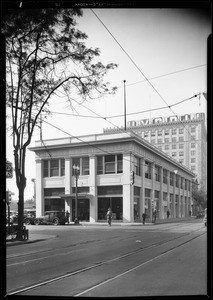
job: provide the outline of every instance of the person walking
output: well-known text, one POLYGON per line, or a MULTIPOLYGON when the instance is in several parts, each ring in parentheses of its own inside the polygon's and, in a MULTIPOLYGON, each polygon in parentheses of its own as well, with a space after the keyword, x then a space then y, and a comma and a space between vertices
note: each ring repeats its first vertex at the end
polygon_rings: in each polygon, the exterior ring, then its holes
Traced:
POLYGON ((70 214, 67 209, 66 213, 66 217, 68 225, 69 223, 69 218, 70 214))
POLYGON ((167 220, 169 218, 170 214, 169 208, 167 211, 167 220))
POLYGON ((107 215, 106 213, 108 225, 111 226, 112 217, 112 213, 111 208, 108 208, 107 215))
POLYGON ((142 215, 142 220, 143 224, 145 224, 145 220, 146 216, 145 211, 142 215))
POLYGON ((156 223, 157 211, 155 210, 154 209, 153 216, 153 221, 155 225, 156 223))

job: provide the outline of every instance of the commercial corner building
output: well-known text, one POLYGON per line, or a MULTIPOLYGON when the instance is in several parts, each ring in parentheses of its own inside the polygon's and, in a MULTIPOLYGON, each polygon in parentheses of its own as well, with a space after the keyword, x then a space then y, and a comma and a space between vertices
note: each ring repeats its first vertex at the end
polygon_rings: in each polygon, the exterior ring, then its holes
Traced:
MULTIPOLYGON (((187 114, 179 116, 163 117, 159 117, 152 119, 143 119, 135 121, 129 121, 127 124, 127 129, 130 129, 146 140, 154 145, 176 160, 190 169, 196 174, 196 179, 198 180, 199 186, 207 190, 207 136, 205 124, 205 113, 197 113, 195 114, 187 114)), ((106 134, 120 132, 122 129, 117 128, 108 128, 103 130, 106 134)))
POLYGON ((69 210, 72 222, 75 215, 75 194, 76 190, 75 179, 73 175, 73 166, 77 164, 80 168, 80 175, 78 181, 78 204, 77 208, 79 221, 100 222, 105 220, 108 207, 112 207, 113 219, 122 222, 127 222, 141 221, 142 213, 146 212, 148 218, 152 219, 153 208, 157 210, 157 218, 164 219, 169 208, 171 218, 179 218, 189 216, 191 210, 192 188, 192 180, 195 174, 190 170, 173 159, 160 150, 131 131, 121 133, 89 135, 75 138, 64 138, 40 141, 36 141, 35 146, 30 148, 36 155, 36 216, 42 215, 47 210, 69 210), (134 183, 131 182, 132 171, 134 171, 134 183))

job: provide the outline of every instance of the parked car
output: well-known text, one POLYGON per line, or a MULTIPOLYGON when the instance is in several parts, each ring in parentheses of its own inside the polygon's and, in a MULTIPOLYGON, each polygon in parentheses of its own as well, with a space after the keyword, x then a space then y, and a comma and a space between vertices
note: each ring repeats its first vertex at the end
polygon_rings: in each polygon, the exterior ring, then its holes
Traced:
POLYGON ((34 225, 45 224, 64 225, 68 220, 67 221, 66 213, 61 211, 46 211, 44 214, 44 216, 41 216, 34 219, 34 225))
POLYGON ((207 209, 206 207, 205 212, 203 220, 205 226, 207 226, 207 209))
POLYGON ((31 225, 33 225, 35 220, 36 214, 36 210, 34 209, 25 209, 24 212, 24 223, 27 225, 33 224, 31 225))

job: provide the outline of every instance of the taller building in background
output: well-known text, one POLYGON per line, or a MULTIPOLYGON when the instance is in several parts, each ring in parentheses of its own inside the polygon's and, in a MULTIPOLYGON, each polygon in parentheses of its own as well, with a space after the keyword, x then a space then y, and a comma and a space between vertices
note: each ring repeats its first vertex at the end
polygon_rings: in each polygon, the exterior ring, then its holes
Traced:
MULTIPOLYGON (((207 135, 205 123, 205 113, 197 113, 195 114, 187 114, 179 116, 159 117, 152 119, 143 119, 135 121, 129 121, 127 124, 127 129, 130 129, 150 143, 190 169, 196 174, 199 185, 199 188, 207 189, 207 135)), ((116 133, 125 129, 121 128, 108 128, 104 129, 104 133, 116 133)))

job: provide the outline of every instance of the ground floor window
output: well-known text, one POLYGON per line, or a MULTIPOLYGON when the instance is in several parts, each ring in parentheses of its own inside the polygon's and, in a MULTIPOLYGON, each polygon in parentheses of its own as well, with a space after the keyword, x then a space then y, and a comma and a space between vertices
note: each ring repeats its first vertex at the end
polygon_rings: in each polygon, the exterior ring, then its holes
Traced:
POLYGON ((55 210, 60 211, 65 211, 65 200, 60 198, 45 198, 44 202, 45 206, 44 204, 44 210, 47 211, 55 210))
POLYGON ((98 200, 98 220, 106 220, 106 214, 109 207, 112 209, 113 217, 114 220, 122 220, 123 218, 123 198, 121 197, 99 197, 98 200))

